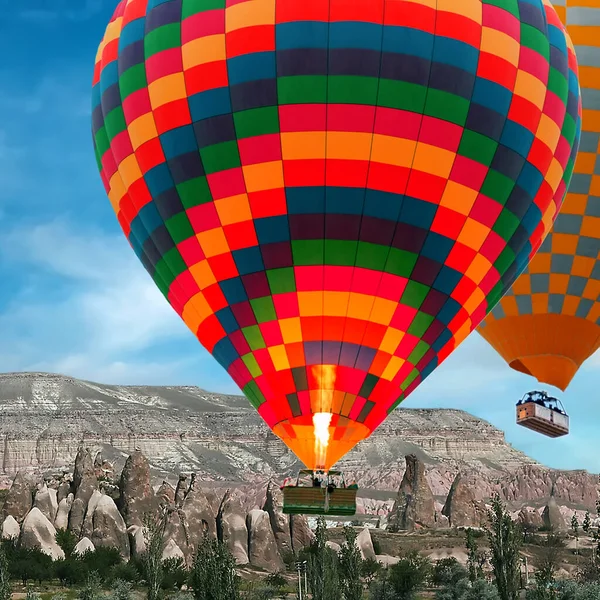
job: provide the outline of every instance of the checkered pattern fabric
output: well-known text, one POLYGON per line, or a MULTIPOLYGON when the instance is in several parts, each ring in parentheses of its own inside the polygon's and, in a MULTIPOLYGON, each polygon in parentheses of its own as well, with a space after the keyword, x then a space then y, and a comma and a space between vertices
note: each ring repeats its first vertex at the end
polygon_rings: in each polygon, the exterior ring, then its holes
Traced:
POLYGON ((555 4, 558 13, 566 24, 578 58, 583 112, 582 130, 579 151, 572 178, 565 201, 551 233, 546 238, 538 253, 511 289, 495 308, 488 319, 500 319, 509 316, 552 313, 579 317, 600 325, 600 90, 600 0, 557 0, 555 4))
POLYGON ((93 83, 93 137, 98 164, 107 193, 130 244, 166 298, 198 338, 228 372, 268 424, 308 467, 330 466, 367 435, 476 327, 525 267, 552 226, 570 180, 579 139, 580 105, 576 57, 561 22, 548 0, 122 0, 118 6, 98 51, 93 83), (333 413, 325 463, 316 465, 313 414, 333 413))

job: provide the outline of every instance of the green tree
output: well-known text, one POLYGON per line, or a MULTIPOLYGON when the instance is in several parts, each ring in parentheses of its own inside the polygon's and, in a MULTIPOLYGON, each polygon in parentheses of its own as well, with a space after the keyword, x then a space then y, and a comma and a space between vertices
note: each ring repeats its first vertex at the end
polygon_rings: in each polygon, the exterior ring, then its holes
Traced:
POLYGON ((337 554, 327 546, 327 528, 325 519, 321 516, 317 519, 317 525, 315 533, 315 539, 308 551, 308 583, 314 600, 339 600, 341 594, 340 593, 337 554))
POLYGON ((55 535, 55 539, 60 548, 64 551, 65 558, 69 558, 73 553, 78 541, 76 535, 71 531, 67 529, 58 529, 55 535))
POLYGON ((74 559, 83 563, 89 572, 94 571, 98 574, 103 581, 110 579, 115 568, 119 565, 123 564, 123 559, 118 548, 114 547, 107 547, 99 546, 93 551, 87 551, 80 557, 72 555, 70 560, 74 559))
POLYGON ((530 595, 537 600, 550 600, 556 598, 555 583, 555 577, 560 561, 560 549, 564 547, 563 540, 555 532, 551 531, 542 544, 542 551, 540 563, 535 575, 536 581, 536 585, 530 595))
POLYGON ((472 583, 468 578, 463 578, 446 586, 436 594, 436 600, 499 600, 497 588, 493 585, 484 580, 479 579, 472 583))
POLYGON ((485 556, 479 549, 476 539, 475 533, 473 529, 469 528, 466 531, 466 546, 468 555, 467 564, 468 573, 470 581, 473 582, 479 579, 483 578, 483 566, 485 563, 485 556))
POLYGON ((212 538, 205 532, 203 538, 196 552, 190 579, 190 583, 195 600, 240 600, 239 581, 235 568, 236 564, 233 556, 225 544, 212 538))
POLYGON ((374 580, 369 589, 369 596, 370 600, 397 600, 390 580, 388 567, 381 570, 378 578, 374 580))
POLYGON ((341 546, 338 556, 339 576, 340 584, 342 595, 345 600, 361 600, 363 593, 363 586, 361 578, 363 561, 361 553, 356 542, 357 534, 355 530, 351 527, 344 527, 343 533, 344 537, 344 541, 341 546))
POLYGON ((281 598, 287 598, 287 593, 286 589, 287 585, 287 582, 284 576, 278 571, 273 573, 272 573, 266 578, 265 582, 270 589, 272 590, 272 594, 281 598))
POLYGON ((4 548, 0 546, 0 600, 11 600, 11 594, 10 575, 9 566, 6 554, 4 548))
POLYGON ((579 539, 579 527, 580 525, 576 513, 574 513, 571 522, 571 527, 576 542, 576 546, 575 553, 577 556, 577 562, 579 562, 579 557, 578 559, 579 551, 578 547, 579 539))
POLYGON ((175 589, 180 590, 187 581, 189 576, 188 570, 186 568, 184 561, 181 557, 171 557, 163 561, 163 574, 162 589, 167 590, 171 590, 175 589))
POLYGON ((437 561, 433 567, 431 575, 431 583, 436 587, 444 588, 453 586, 459 581, 463 579, 467 579, 469 574, 467 570, 453 557, 448 557, 437 561))
POLYGON ((132 584, 128 581, 117 579, 112 583, 112 589, 110 597, 111 600, 131 600, 132 594, 132 584))
POLYGON ((54 561, 54 574, 60 581, 63 586, 70 585, 76 585, 85 581, 89 572, 89 568, 88 565, 76 557, 69 557, 71 558, 54 561))
POLYGON ((382 568, 382 564, 374 558, 368 558, 362 561, 361 568, 361 576, 364 580, 368 587, 370 587, 375 578, 382 568))
POLYGON ((166 510, 162 510, 158 515, 146 514, 143 519, 144 529, 144 538, 146 547, 143 557, 144 570, 147 583, 147 596, 148 600, 159 600, 164 576, 163 559, 162 557, 164 549, 164 534, 167 522, 167 514, 166 510))
POLYGON ((582 526, 582 530, 587 534, 589 534, 591 525, 591 520, 589 511, 586 511, 586 512, 582 526))
POLYGON ((400 559, 398 563, 394 565, 390 568, 389 581, 397 600, 413 600, 417 592, 422 589, 431 571, 431 564, 429 560, 419 555, 418 552, 412 552, 400 559))
POLYGON ((518 596, 520 580, 520 560, 519 553, 522 543, 522 535, 497 493, 492 500, 492 509, 488 512, 489 524, 486 529, 490 546, 491 562, 499 595, 501 600, 517 600, 518 596))
POLYGON ((87 575, 84 586, 81 589, 79 595, 79 600, 98 600, 101 595, 101 578, 97 572, 93 571, 87 575))

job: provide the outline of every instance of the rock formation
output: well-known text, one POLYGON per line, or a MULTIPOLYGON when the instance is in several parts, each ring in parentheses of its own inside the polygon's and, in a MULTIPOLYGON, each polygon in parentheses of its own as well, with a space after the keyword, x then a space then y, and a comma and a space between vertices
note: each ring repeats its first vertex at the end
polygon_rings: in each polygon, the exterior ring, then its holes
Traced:
POLYGON ((184 560, 186 558, 183 552, 175 542, 171 539, 169 539, 164 548, 162 556, 163 560, 174 558, 180 558, 184 560))
POLYGON ((36 491, 33 506, 37 508, 47 517, 50 522, 54 522, 58 510, 57 495, 57 491, 54 489, 49 489, 45 483, 36 491))
POLYGON ((250 563, 255 566, 271 572, 275 572, 284 568, 283 562, 279 553, 274 533, 271 527, 269 514, 265 511, 257 509, 253 509, 247 516, 248 544, 248 558, 250 563))
POLYGON ((68 530, 72 532, 79 537, 81 534, 82 529, 86 512, 86 503, 80 498, 75 498, 72 504, 68 520, 68 530))
POLYGON ((153 499, 154 495, 151 483, 149 462, 145 456, 139 450, 135 450, 128 458, 123 469, 120 482, 120 498, 119 507, 127 525, 127 526, 136 525, 141 526, 143 523, 144 515, 151 512, 153 508, 153 499))
POLYGON ((14 479, 6 497, 3 508, 3 514, 4 518, 10 515, 20 523, 31 509, 33 500, 32 491, 32 487, 29 481, 27 480, 22 472, 18 472, 14 479))
POLYGON ((106 495, 102 495, 95 507, 92 518, 93 524, 93 531, 91 540, 95 547, 115 547, 119 549, 124 559, 128 560, 130 556, 129 541, 127 530, 124 519, 119 512, 113 499, 106 495))
POLYGON ((376 557, 370 531, 368 527, 364 527, 358 535, 356 541, 356 543, 361 553, 363 560, 371 559, 375 559, 376 557))
POLYGON ((76 500, 80 499, 84 506, 86 505, 96 488, 98 483, 91 454, 89 449, 80 445, 75 460, 75 466, 73 476, 72 489, 76 500))
POLYGON ((1 535, 2 539, 18 539, 20 535, 20 525, 12 515, 7 516, 2 525, 2 531, 1 535))
POLYGON ((479 527, 486 516, 486 512, 484 504, 476 500, 471 488, 464 477, 459 473, 456 477, 450 489, 444 506, 441 513, 448 518, 450 527, 479 527))
POLYGON ((519 512, 518 516, 518 520, 521 524, 525 530, 535 531, 543 527, 544 523, 543 519, 540 513, 537 509, 530 507, 523 507, 519 512))
POLYGON ((230 494, 228 493, 223 500, 217 519, 217 530, 220 538, 228 547, 236 561, 240 565, 248 564, 249 560, 248 555, 248 532, 245 515, 240 498, 236 493, 230 494))
POLYGON ((21 528, 20 539, 20 543, 24 548, 39 549, 50 556, 55 560, 60 558, 64 558, 64 553, 55 540, 56 530, 52 524, 44 514, 37 508, 32 508, 24 520, 21 528))
POLYGON ((557 531, 566 530, 566 525, 565 520, 556 501, 554 494, 552 494, 542 514, 543 525, 547 528, 557 531))
POLYGON ((175 504, 175 490, 171 484, 164 480, 161 485, 157 491, 155 495, 159 506, 166 506, 170 505, 175 504))
POLYGON ((283 514, 283 494, 275 482, 269 481, 267 488, 266 497, 263 509, 269 516, 271 525, 280 554, 283 555, 292 552, 292 543, 290 525, 290 521, 287 515, 283 514))
POLYGON ((388 530, 393 531, 406 530, 410 531, 425 527, 433 527, 435 523, 435 504, 433 494, 425 476, 425 467, 415 454, 406 455, 406 470, 403 478, 389 519, 388 530))
POLYGON ((82 555, 87 552, 91 552, 95 551, 95 547, 91 540, 87 537, 83 537, 76 545, 74 549, 74 554, 82 555))
POLYGON ((69 493, 69 495, 61 500, 58 506, 57 512, 54 525, 56 529, 68 529, 69 517, 74 498, 72 493, 69 493))

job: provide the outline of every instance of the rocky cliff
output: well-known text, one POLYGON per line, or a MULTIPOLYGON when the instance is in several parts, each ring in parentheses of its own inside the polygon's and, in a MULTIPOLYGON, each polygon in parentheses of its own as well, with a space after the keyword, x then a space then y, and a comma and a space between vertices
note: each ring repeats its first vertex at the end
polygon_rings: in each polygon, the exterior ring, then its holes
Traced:
MULTIPOLYGON (((5 488, 18 470, 42 473, 62 472, 72 465, 79 446, 83 445, 121 468, 127 456, 139 448, 147 458, 154 477, 170 477, 194 471, 202 481, 220 487, 232 485, 249 486, 294 472, 299 466, 295 458, 278 438, 272 434, 244 397, 211 393, 196 387, 140 387, 103 385, 58 375, 38 373, 0 374, 0 462, 5 488)), ((502 432, 488 423, 461 411, 451 410, 417 410, 400 408, 394 412, 370 438, 364 441, 340 463, 340 467, 357 479, 362 489, 361 510, 382 515, 391 507, 404 474, 406 454, 415 454, 426 466, 426 476, 436 500, 443 502, 458 472, 475 483, 476 500, 487 497, 497 488, 511 502, 535 501, 542 506, 554 484, 556 501, 576 505, 590 505, 595 497, 596 478, 584 472, 555 472, 540 465, 507 443, 502 432)))

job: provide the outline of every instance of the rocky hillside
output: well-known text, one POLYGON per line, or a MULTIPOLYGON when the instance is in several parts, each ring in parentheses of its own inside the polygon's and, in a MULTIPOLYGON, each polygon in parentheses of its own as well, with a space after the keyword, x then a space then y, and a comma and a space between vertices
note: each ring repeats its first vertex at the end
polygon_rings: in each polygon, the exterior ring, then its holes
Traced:
MULTIPOLYGON (((278 438, 272 434, 244 397, 211 393, 195 387, 151 387, 109 386, 57 375, 37 373, 0 374, 0 461, 5 488, 18 470, 36 473, 59 473, 72 465, 79 446, 83 444, 121 469, 127 456, 137 449, 147 455, 154 477, 176 478, 177 474, 194 472, 207 485, 218 487, 255 485, 294 472, 299 466, 295 458, 278 438)), ((369 439, 363 442, 339 464, 361 485, 362 508, 365 512, 383 514, 390 509, 404 474, 406 454, 414 454, 424 463, 426 475, 436 501, 443 503, 458 472, 473 483, 477 500, 489 497, 496 488, 511 502, 546 503, 553 485, 557 500, 573 506, 593 506, 596 478, 584 472, 556 472, 543 467, 507 443, 502 432, 488 423, 461 411, 397 409, 369 439)))

